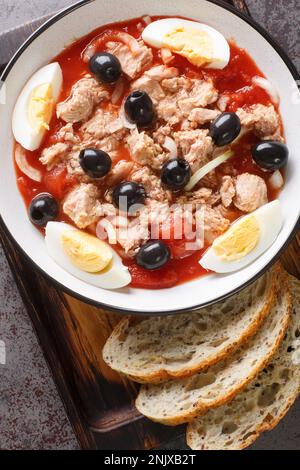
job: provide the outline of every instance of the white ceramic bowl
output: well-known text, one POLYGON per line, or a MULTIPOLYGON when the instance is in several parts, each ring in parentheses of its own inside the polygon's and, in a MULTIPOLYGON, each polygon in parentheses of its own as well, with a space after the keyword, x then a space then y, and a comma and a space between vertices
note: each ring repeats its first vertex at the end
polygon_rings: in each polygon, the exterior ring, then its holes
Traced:
POLYGON ((300 193, 300 95, 296 85, 297 73, 286 55, 267 33, 250 19, 215 1, 199 0, 138 0, 115 0, 111 2, 103 0, 83 0, 58 14, 32 35, 16 54, 6 69, 3 76, 6 86, 6 105, 0 105, 0 132, 1 150, 0 191, 0 209, 3 225, 19 247, 43 273, 63 289, 87 302, 121 312, 154 313, 174 313, 190 309, 197 309, 233 294, 253 280, 275 261, 294 234, 299 217, 300 193), (98 289, 75 278, 59 267, 47 254, 43 237, 29 222, 23 201, 17 187, 13 163, 13 138, 11 128, 11 117, 15 101, 24 84, 34 71, 46 64, 64 48, 77 38, 85 35, 101 25, 140 16, 145 14, 154 15, 184 16, 209 24, 221 32, 228 38, 234 38, 240 46, 246 48, 261 69, 280 91, 281 109, 288 146, 290 150, 290 159, 287 171, 286 185, 280 197, 284 215, 284 226, 277 240, 267 252, 252 264, 241 271, 228 275, 209 275, 174 288, 157 291, 133 289, 125 289, 117 292, 98 289))

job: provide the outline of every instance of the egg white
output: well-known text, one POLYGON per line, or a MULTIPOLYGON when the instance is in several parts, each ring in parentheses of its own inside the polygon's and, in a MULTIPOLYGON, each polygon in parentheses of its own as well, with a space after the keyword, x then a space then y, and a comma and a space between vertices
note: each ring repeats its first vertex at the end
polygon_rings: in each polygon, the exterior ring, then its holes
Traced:
POLYGON ((13 112, 12 123, 13 134, 17 142, 21 144, 26 149, 32 151, 37 150, 41 144, 42 141, 45 134, 45 129, 38 132, 31 126, 28 115, 28 109, 31 95, 34 90, 38 87, 45 84, 51 84, 53 100, 57 103, 63 82, 63 76, 61 68, 58 63, 52 63, 42 68, 33 75, 25 85, 18 98, 13 112))
POLYGON ((233 226, 237 225, 247 217, 255 217, 260 229, 260 237, 257 245, 253 250, 241 259, 233 261, 226 261, 219 258, 214 251, 212 247, 208 249, 199 262, 203 268, 219 273, 228 273, 237 271, 249 265, 265 252, 273 243, 276 239, 283 225, 283 217, 279 201, 275 200, 263 206, 250 214, 243 217, 234 223, 233 226))
POLYGON ((47 250, 52 259, 67 272, 86 283, 97 287, 109 290, 119 289, 128 285, 131 281, 131 276, 127 267, 124 266, 121 259, 117 253, 112 248, 113 259, 110 267, 100 273, 92 274, 85 272, 74 266, 65 252, 61 240, 62 232, 73 230, 78 230, 70 225, 62 222, 48 222, 46 229, 46 236, 45 238, 47 250))
POLYGON ((213 47, 213 56, 211 62, 205 67, 207 68, 222 69, 228 65, 230 58, 230 48, 228 42, 220 32, 209 26, 198 22, 176 18, 166 18, 150 23, 144 30, 142 34, 142 40, 152 46, 158 48, 164 47, 164 37, 169 33, 173 31, 178 27, 185 27, 191 29, 202 31, 208 34, 212 41, 213 47))

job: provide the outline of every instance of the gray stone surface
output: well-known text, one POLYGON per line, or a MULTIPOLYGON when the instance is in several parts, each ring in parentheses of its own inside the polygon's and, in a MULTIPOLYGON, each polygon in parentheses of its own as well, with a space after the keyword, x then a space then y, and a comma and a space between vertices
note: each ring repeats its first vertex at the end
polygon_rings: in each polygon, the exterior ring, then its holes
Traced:
POLYGON ((300 0, 246 0, 253 17, 263 26, 268 30, 277 41, 285 50, 293 61, 299 72, 300 70, 300 22, 299 18, 300 8, 300 0))
POLYGON ((33 331, 32 326, 17 289, 0 244, 0 340, 5 341, 6 351, 6 365, 0 365, 0 449, 74 449, 78 446, 65 412, 42 354, 40 346, 33 331))
POLYGON ((20 0, 1 0, 0 25, 0 30, 9 29, 17 25, 31 20, 39 16, 42 16, 54 12, 76 2, 71 0, 32 0, 28 1, 20 0))
MULTIPOLYGON (((77 449, 77 443, 46 365, 43 356, 1 248, 0 249, 0 339, 6 343, 7 360, 6 365, 0 365, 0 449, 77 449)), ((272 33, 289 54, 300 70, 299 12, 300 14, 300 0, 248 0, 249 7, 254 17, 272 33)), ((21 0, 2 0, 0 12, 0 32, 29 20, 67 6, 71 0, 32 0, 28 2, 21 0)), ((300 401, 273 432, 262 437, 253 448, 259 449, 300 449, 300 401)), ((184 448, 181 440, 173 443, 165 448, 172 449, 184 448)))

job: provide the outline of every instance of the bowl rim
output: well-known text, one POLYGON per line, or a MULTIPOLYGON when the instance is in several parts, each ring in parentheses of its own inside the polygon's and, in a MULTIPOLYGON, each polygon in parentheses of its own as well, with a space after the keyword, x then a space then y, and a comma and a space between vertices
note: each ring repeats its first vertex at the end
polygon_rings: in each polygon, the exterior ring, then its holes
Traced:
MULTIPOLYGON (((219 297, 211 301, 204 304, 199 304, 188 309, 186 308, 160 312, 131 310, 126 308, 116 307, 97 301, 91 299, 68 288, 63 284, 52 277, 37 264, 30 257, 14 238, 9 230, 0 213, 0 228, 12 244, 23 257, 45 278, 50 281, 53 286, 81 301, 90 305, 107 310, 113 313, 126 315, 151 316, 155 315, 164 316, 196 311, 226 299, 244 289, 264 274, 279 258, 291 242, 300 226, 300 215, 289 236, 284 244, 274 257, 261 270, 238 287, 219 297)), ((296 81, 300 81, 300 74, 286 52, 282 48, 269 32, 268 32, 251 17, 231 5, 220 0, 205 0, 208 2, 216 5, 230 12, 241 19, 253 28, 269 43, 282 59, 296 81)), ((36 40, 41 34, 61 19, 76 10, 96 0, 81 0, 63 9, 54 15, 33 32, 19 48, 8 63, 0 77, 0 82, 5 83, 13 67, 19 58, 32 42, 36 40)))

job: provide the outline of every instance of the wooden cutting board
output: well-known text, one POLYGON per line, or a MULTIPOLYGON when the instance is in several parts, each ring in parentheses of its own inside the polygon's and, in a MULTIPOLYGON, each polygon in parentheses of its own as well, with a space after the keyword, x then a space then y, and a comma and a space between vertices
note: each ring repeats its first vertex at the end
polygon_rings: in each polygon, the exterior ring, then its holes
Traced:
MULTIPOLYGON (((122 449, 126 450, 154 448, 170 441, 184 432, 184 427, 169 428, 155 424, 140 416, 136 411, 133 403, 137 393, 137 386, 111 370, 104 364, 101 354, 102 348, 113 327, 119 320, 118 316, 88 305, 65 294, 52 285, 33 266, 30 261, 17 251, 13 241, 9 238, 0 223, 0 239, 24 302, 32 321, 70 420, 82 449, 122 449)), ((0 67, 5 65, 18 47, 31 33, 48 18, 44 17, 0 35, 0 67)), ((283 255, 282 260, 287 270, 300 276, 300 239, 298 235, 283 255)), ((244 0, 227 0, 232 4, 244 12, 249 13, 244 0)))

